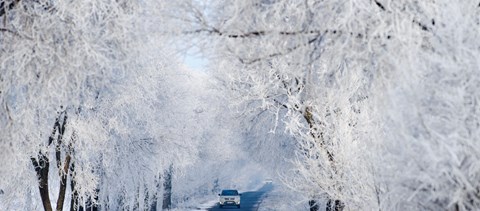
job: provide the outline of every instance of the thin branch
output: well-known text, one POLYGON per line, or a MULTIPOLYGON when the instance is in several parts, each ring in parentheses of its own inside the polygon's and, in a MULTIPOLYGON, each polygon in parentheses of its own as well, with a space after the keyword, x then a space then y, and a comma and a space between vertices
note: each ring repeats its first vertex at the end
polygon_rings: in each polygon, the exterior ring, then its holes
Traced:
POLYGON ((0 28, 0 32, 8 32, 20 37, 22 36, 16 32, 9 29, 4 28, 0 28))
POLYGON ((264 30, 245 32, 247 33, 233 34, 229 34, 221 31, 214 27, 209 27, 207 28, 199 29, 191 31, 184 31, 183 34, 196 34, 205 32, 209 34, 214 34, 220 36, 225 36, 229 38, 246 38, 262 36, 269 35, 283 35, 287 36, 300 35, 317 35, 323 33, 319 30, 299 31, 262 31, 264 30))
POLYGON ((309 40, 308 42, 296 45, 296 46, 289 48, 288 48, 283 52, 278 52, 270 54, 265 56, 250 60, 240 59, 241 62, 247 64, 252 64, 258 62, 262 60, 279 56, 288 54, 292 52, 301 47, 309 45, 313 43, 318 40, 320 41, 323 40, 323 34, 321 35, 316 37, 309 40))
POLYGON ((287 109, 288 109, 288 106, 287 105, 280 102, 276 99, 274 97, 273 101, 278 104, 278 105, 283 107, 287 109))
POLYGON ((33 40, 33 38, 25 36, 22 35, 17 32, 10 29, 4 28, 0 28, 0 32, 6 32, 11 33, 16 36, 22 38, 28 39, 29 40, 33 40))
POLYGON ((5 107, 8 118, 10 122, 13 122, 13 118, 12 117, 11 112, 7 103, 6 101, 5 103, 5 107))
POLYGON ((249 65, 260 61, 266 59, 279 56, 288 54, 292 52, 301 47, 309 45, 317 41, 322 41, 325 33, 328 33, 328 30, 323 32, 319 30, 311 30, 289 31, 265 31, 261 30, 242 33, 236 34, 230 34, 223 32, 216 28, 211 26, 207 26, 203 28, 190 31, 183 31, 182 33, 186 35, 205 33, 213 35, 222 36, 229 38, 238 39, 257 37, 269 35, 293 36, 302 35, 316 35, 315 37, 309 40, 305 43, 299 44, 295 46, 288 48, 282 52, 278 52, 254 59, 239 58, 239 61, 244 64, 248 64, 249 65))
POLYGON ((416 20, 413 20, 412 22, 418 25, 421 29, 421 30, 426 31, 430 31, 429 27, 426 27, 428 26, 416 20))
POLYGON ((386 10, 384 6, 382 4, 376 0, 374 1, 377 6, 382 10, 385 11, 386 10))

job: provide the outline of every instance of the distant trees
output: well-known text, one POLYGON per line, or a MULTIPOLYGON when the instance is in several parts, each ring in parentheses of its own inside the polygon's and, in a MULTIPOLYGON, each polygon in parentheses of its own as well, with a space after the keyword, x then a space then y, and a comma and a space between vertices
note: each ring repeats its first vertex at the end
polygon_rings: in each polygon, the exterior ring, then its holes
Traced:
MULTIPOLYGON (((475 103, 478 95, 477 79, 479 42, 473 38, 478 35, 478 2, 466 1, 453 6, 447 1, 409 1, 397 2, 375 1, 354 2, 344 1, 287 1, 254 1, 206 2, 186 1, 177 4, 188 14, 177 19, 184 27, 177 30, 203 47, 213 46, 210 51, 204 50, 215 62, 216 75, 229 86, 235 102, 246 121, 258 127, 249 129, 263 132, 283 130, 295 140, 295 175, 286 179, 287 184, 311 198, 312 210, 316 209, 316 200, 324 198, 332 210, 353 209, 439 209, 466 210, 478 208, 478 169, 475 165, 478 134, 474 132, 478 128, 475 103)), ((283 148, 288 152, 292 148, 283 148)))
POLYGON ((99 161, 102 172, 98 178, 102 180, 99 185, 100 190, 98 203, 108 209, 121 210, 130 210, 134 209, 145 210, 152 209, 157 210, 173 206, 164 202, 172 202, 172 193, 176 190, 172 183, 177 172, 197 161, 201 134, 204 128, 196 121, 187 121, 196 118, 200 95, 204 91, 200 86, 192 86, 197 79, 192 72, 179 64, 155 54, 160 52, 156 49, 147 48, 145 52, 145 56, 137 67, 128 72, 123 82, 118 84, 118 87, 111 87, 108 95, 104 96, 98 110, 94 112, 109 132, 108 149, 102 153, 99 161))

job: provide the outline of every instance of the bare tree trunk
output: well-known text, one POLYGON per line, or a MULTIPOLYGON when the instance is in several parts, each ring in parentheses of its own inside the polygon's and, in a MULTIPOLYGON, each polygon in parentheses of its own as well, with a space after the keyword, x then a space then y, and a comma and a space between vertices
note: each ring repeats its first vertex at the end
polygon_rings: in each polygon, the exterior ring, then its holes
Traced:
POLYGON ((170 209, 171 207, 171 201, 172 189, 173 163, 166 172, 165 175, 164 185, 164 189, 163 202, 162 209, 170 209))
POLYGON ((63 169, 62 166, 62 162, 61 155, 62 149, 63 137, 66 127, 67 120, 67 116, 66 112, 62 112, 64 116, 62 124, 57 120, 58 133, 56 145, 55 150, 55 154, 56 162, 58 170, 58 174, 60 178, 60 184, 59 193, 57 201, 57 205, 56 210, 58 211, 62 211, 64 203, 66 190, 67 186, 68 173, 70 165, 71 158, 70 154, 70 150, 72 146, 71 142, 65 151, 65 160, 63 163, 63 169))
POLYGON ((45 211, 52 211, 52 209, 51 202, 49 197, 48 182, 49 166, 49 162, 48 158, 44 153, 40 152, 38 154, 38 162, 36 158, 31 158, 32 163, 35 169, 37 177, 38 177, 38 185, 42 202, 45 211))
MULTIPOLYGON (((57 200, 57 206, 56 210, 59 211, 63 210, 63 206, 64 202, 67 183, 68 169, 69 171, 71 158, 69 152, 71 148, 71 144, 67 147, 65 161, 62 169, 61 157, 63 134, 64 134, 67 120, 67 115, 66 111, 64 111, 59 113, 59 114, 55 121, 52 133, 49 137, 48 142, 48 147, 55 143, 55 155, 57 167, 59 172, 60 182, 59 196, 57 200), (58 133, 57 139, 54 137, 58 133)), ((37 158, 31 156, 31 160, 35 170, 38 178, 40 195, 41 197, 43 206, 45 211, 52 211, 51 201, 49 197, 49 189, 48 182, 49 170, 50 162, 48 158, 48 152, 43 152, 39 151, 37 158)))
POLYGON ((140 210, 140 187, 138 187, 136 193, 136 197, 134 197, 134 201, 132 210, 134 211, 136 210, 140 210))
POLYGON ((309 200, 308 204, 309 202, 310 211, 317 211, 319 210, 318 201, 316 200, 309 200))
POLYGON ((147 185, 145 183, 143 191, 144 191, 144 193, 143 210, 148 210, 150 203, 149 205, 150 201, 150 196, 147 185))
POLYGON ((160 172, 156 181, 156 189, 154 195, 152 196, 152 200, 150 208, 150 211, 156 211, 158 210, 157 206, 158 202, 158 196, 160 192, 161 188, 161 175, 160 172))
POLYGON ((55 210, 59 211, 63 210, 64 200, 65 200, 65 196, 67 185, 67 179, 69 166, 71 158, 70 155, 67 155, 65 160, 64 167, 64 171, 61 176, 59 194, 57 202, 57 209, 55 210))
POLYGON ((74 189, 75 183, 72 179, 71 184, 71 189, 72 193, 71 194, 70 211, 78 211, 78 192, 74 189))
POLYGON ((326 211, 343 211, 344 209, 344 205, 342 201, 338 200, 336 200, 328 199, 326 207, 326 211), (334 204, 331 203, 334 202, 334 204))
POLYGON ((71 198, 70 207, 70 211, 77 211, 79 210, 79 206, 78 193, 76 189, 75 190, 76 183, 75 179, 73 175, 74 170, 75 166, 73 162, 70 167, 71 168, 70 172, 71 178, 70 184, 71 188, 71 198))

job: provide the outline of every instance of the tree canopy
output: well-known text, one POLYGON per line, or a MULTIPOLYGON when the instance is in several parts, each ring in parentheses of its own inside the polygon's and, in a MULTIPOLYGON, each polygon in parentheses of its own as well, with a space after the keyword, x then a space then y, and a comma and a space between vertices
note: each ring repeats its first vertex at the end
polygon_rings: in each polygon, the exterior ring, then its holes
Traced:
POLYGON ((453 3, 447 0, 366 1, 264 0, 204 1, 191 0, 161 1, 94 0, 90 1, 24 0, 0 0, 0 209, 51 210, 99 208, 105 210, 150 210, 172 208, 192 197, 217 191, 219 186, 235 183, 240 171, 259 166, 303 198, 303 202, 311 211, 323 204, 332 210, 480 210, 480 62, 480 4, 472 0, 453 3), (180 58, 190 49, 195 49, 208 63, 204 70, 190 70, 180 58))

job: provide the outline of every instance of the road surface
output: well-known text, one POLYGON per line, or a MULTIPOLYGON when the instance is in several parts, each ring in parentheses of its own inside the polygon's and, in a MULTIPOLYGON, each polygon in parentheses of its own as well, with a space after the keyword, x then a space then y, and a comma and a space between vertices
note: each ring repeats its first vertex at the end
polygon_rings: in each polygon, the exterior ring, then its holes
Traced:
POLYGON ((258 190, 257 191, 243 192, 241 198, 241 208, 236 208, 236 206, 224 206, 223 208, 219 208, 218 203, 215 206, 208 209, 210 211, 229 211, 227 210, 236 211, 254 211, 258 210, 259 206, 261 206, 261 202, 264 195, 266 193, 273 189, 273 185, 270 183, 268 183, 258 190))

